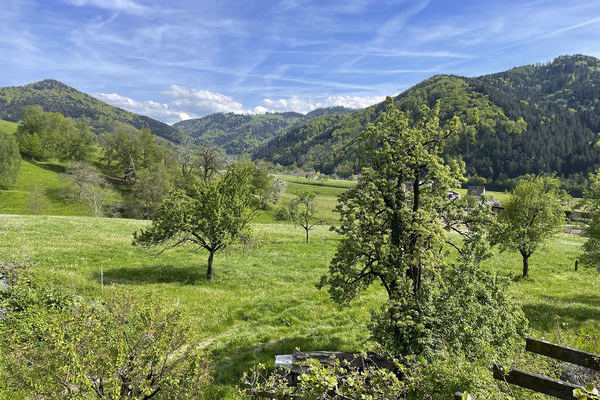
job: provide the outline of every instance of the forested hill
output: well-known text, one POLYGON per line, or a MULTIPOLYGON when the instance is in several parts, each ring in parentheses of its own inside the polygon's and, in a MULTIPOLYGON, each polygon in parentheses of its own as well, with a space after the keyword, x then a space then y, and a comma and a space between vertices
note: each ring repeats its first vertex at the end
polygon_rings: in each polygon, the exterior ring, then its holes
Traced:
MULTIPOLYGON (((442 122, 457 114, 464 123, 463 133, 448 148, 448 156, 461 157, 466 162, 469 176, 485 178, 488 182, 499 183, 526 173, 555 172, 563 177, 579 180, 583 175, 600 165, 600 149, 595 147, 600 129, 600 60, 588 56, 577 55, 560 57, 549 63, 518 67, 504 72, 473 78, 439 75, 424 81, 394 98, 396 106, 414 115, 420 104, 432 106, 439 100, 442 122)), ((295 164, 300 167, 311 167, 326 173, 359 171, 361 149, 354 140, 369 122, 376 122, 383 108, 383 103, 344 116, 321 116, 302 124, 277 137, 257 150, 254 156, 285 165, 295 164)))
POLYGON ((179 141, 180 133, 174 128, 164 123, 145 116, 133 113, 108 104, 58 81, 50 79, 26 85, 0 88, 0 119, 16 122, 21 119, 21 113, 24 107, 30 105, 40 105, 47 112, 57 112, 69 117, 77 119, 85 119, 91 126, 93 131, 99 133, 105 130, 112 130, 116 121, 125 122, 139 129, 148 128, 154 134, 173 141, 179 141))
POLYGON ((290 128, 320 116, 334 114, 344 115, 356 110, 343 107, 331 107, 314 110, 306 115, 293 112, 258 114, 254 115, 227 113, 220 113, 212 114, 202 118, 182 121, 172 125, 185 135, 197 138, 202 144, 211 144, 224 148, 227 153, 237 155, 244 153, 251 153, 259 146, 278 135, 282 134, 290 128))

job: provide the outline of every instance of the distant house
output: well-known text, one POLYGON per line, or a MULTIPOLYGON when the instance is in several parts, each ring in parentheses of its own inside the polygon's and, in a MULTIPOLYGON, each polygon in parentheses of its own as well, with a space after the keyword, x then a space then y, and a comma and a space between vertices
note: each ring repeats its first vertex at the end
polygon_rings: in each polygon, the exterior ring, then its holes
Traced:
POLYGON ((480 196, 485 194, 486 192, 485 186, 469 186, 467 190, 467 195, 469 196, 480 197, 480 196))
POLYGON ((452 190, 449 190, 447 193, 447 198, 450 200, 458 199, 461 197, 460 193, 457 192, 452 190))

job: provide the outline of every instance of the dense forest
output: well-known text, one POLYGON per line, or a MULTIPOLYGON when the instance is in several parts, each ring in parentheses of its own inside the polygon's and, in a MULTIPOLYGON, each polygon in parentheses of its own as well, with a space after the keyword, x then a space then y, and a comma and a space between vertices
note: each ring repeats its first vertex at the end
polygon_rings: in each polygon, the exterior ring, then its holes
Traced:
POLYGON ((111 130, 117 123, 127 123, 138 129, 150 129, 153 134, 178 143, 180 136, 179 132, 171 126, 146 116, 133 113, 108 104, 55 80, 50 79, 26 85, 0 88, 0 119, 15 122, 20 120, 24 108, 29 105, 40 105, 44 111, 59 113, 65 116, 83 121, 90 125, 92 131, 98 134, 104 131, 111 130))
POLYGON ((237 155, 254 152, 257 148, 277 136, 294 127, 320 116, 334 114, 348 114, 356 110, 343 107, 328 107, 314 110, 306 115, 294 112, 272 113, 254 115, 227 113, 215 113, 202 118, 181 121, 172 126, 185 135, 197 138, 200 143, 207 145, 215 145, 223 148, 228 154, 237 155))
MULTIPOLYGON (((454 115, 459 116, 463 124, 462 134, 447 148, 446 156, 462 158, 466 162, 468 175, 471 179, 502 187, 512 178, 527 173, 553 172, 576 183, 600 163, 600 154, 595 147, 600 129, 600 118, 597 112, 600 95, 600 60, 593 57, 578 55, 560 57, 549 63, 518 67, 505 72, 473 78, 444 75, 437 75, 404 92, 393 99, 396 106, 416 118, 419 114, 419 106, 423 104, 430 106, 440 103, 440 117, 443 124, 454 115)), ((377 122, 383 109, 382 103, 344 116, 323 116, 291 129, 258 149, 255 157, 284 165, 315 169, 328 174, 358 172, 361 164, 361 149, 355 144, 355 139, 368 123, 377 122)))

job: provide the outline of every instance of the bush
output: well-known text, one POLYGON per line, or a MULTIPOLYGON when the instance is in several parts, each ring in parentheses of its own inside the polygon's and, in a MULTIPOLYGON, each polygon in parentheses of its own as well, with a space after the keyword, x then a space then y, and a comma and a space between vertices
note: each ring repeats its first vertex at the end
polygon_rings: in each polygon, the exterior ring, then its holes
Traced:
POLYGON ((188 330, 184 326, 179 309, 164 307, 159 299, 149 296, 140 301, 117 290, 99 300, 89 300, 73 296, 64 290, 36 284, 20 271, 4 290, 0 291, 0 306, 4 315, 0 320, 0 379, 0 395, 10 393, 12 397, 22 394, 28 398, 59 399, 75 398, 138 399, 200 399, 208 378, 206 362, 188 341, 188 330))
POLYGON ((436 286, 428 294, 428 302, 415 303, 408 300, 401 302, 389 302, 386 308, 373 314, 371 328, 374 339, 394 354, 420 354, 429 359, 436 358, 441 350, 456 356, 462 356, 472 361, 486 359, 489 365, 500 357, 508 355, 513 348, 520 344, 527 330, 527 321, 521 308, 511 298, 508 292, 509 280, 491 274, 476 267, 461 265, 450 265, 447 269, 443 270, 436 286))

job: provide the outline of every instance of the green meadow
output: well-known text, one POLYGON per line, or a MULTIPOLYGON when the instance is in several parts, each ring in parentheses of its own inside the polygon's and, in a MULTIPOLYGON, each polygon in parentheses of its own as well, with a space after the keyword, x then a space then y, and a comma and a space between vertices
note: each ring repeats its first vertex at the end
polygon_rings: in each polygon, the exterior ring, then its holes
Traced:
MULTIPOLYGON (((30 261, 45 283, 65 286, 82 295, 91 296, 109 295, 113 290, 123 290, 140 295, 153 292, 168 304, 181 306, 197 344, 206 349, 213 361, 213 382, 209 390, 218 398, 233 396, 233 388, 243 372, 259 362, 273 363, 274 354, 290 353, 296 348, 307 350, 360 350, 368 340, 367 327, 370 311, 384 300, 383 292, 376 286, 364 293, 349 306, 341 307, 330 301, 327 292, 316 287, 334 253, 338 237, 324 226, 314 228, 309 245, 303 243, 303 229, 287 224, 257 224, 253 226, 255 239, 252 246, 233 248, 215 257, 215 279, 209 283, 204 278, 207 253, 177 248, 160 254, 131 246, 132 233, 147 225, 148 221, 83 217, 1 215, 0 220, 0 258, 30 261), (100 285, 103 272, 104 288, 100 285)), ((533 335, 596 351, 582 336, 600 334, 600 275, 597 270, 581 269, 575 273, 573 266, 583 240, 579 235, 559 234, 546 249, 531 257, 531 279, 519 280, 521 256, 511 253, 497 254, 486 262, 486 267, 513 280, 511 292, 521 302, 529 320, 533 335)))

